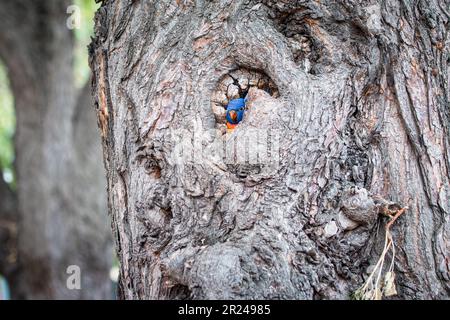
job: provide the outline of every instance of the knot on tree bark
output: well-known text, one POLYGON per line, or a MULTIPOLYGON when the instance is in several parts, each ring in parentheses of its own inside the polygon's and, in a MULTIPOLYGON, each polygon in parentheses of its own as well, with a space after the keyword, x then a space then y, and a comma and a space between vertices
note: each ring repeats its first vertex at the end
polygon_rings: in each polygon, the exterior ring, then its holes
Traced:
POLYGON ((352 186, 345 190, 341 201, 341 210, 344 216, 360 225, 372 225, 376 221, 377 217, 377 209, 374 201, 367 189, 356 186, 352 186))

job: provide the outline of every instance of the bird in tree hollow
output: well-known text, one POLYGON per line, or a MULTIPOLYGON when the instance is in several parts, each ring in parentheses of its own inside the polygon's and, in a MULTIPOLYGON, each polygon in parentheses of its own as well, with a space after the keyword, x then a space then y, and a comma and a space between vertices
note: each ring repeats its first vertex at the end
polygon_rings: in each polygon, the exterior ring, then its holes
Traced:
POLYGON ((238 123, 242 121, 244 115, 246 99, 242 98, 237 98, 239 99, 234 99, 229 102, 226 109, 226 122, 227 128, 232 130, 236 127, 238 123))

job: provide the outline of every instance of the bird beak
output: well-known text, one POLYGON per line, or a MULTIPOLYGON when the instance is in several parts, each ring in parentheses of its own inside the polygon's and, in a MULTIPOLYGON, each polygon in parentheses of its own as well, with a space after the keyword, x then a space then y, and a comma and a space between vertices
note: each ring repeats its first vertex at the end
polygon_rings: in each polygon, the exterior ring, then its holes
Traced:
POLYGON ((237 119, 237 115, 236 111, 232 110, 230 112, 230 118, 234 121, 238 120, 237 119))

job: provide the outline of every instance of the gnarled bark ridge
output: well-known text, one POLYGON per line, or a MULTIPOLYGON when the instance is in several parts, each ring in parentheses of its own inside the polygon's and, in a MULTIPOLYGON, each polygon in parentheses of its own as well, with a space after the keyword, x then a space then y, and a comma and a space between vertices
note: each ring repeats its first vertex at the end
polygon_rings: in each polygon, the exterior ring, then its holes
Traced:
POLYGON ((346 298, 363 283, 369 269, 377 260, 384 242, 383 226, 387 220, 378 215, 382 210, 409 207, 392 228, 397 252, 395 263, 398 298, 445 298, 450 294, 450 233, 448 42, 449 1, 430 1, 178 1, 158 1, 105 1, 96 16, 96 36, 91 46, 91 65, 94 72, 93 92, 102 136, 108 184, 109 206, 121 266, 120 295, 127 299, 234 298, 279 299, 313 299, 346 298), (266 76, 275 84, 279 97, 255 84, 247 93, 247 110, 243 120, 233 132, 222 131, 218 109, 229 100, 223 78, 241 72, 243 78, 231 84, 245 84, 250 74, 266 76))

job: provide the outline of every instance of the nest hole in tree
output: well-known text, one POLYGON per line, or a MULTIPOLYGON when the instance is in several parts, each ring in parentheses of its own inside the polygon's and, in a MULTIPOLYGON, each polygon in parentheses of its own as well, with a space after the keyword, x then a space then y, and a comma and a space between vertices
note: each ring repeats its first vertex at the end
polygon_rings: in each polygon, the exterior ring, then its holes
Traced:
POLYGON ((261 71, 242 68, 239 69, 232 71, 225 75, 220 79, 216 88, 211 97, 211 105, 216 121, 216 127, 224 133, 226 132, 226 112, 228 104, 232 100, 240 98, 245 98, 251 87, 254 87, 265 91, 275 98, 279 97, 279 92, 277 87, 267 74, 261 71))

